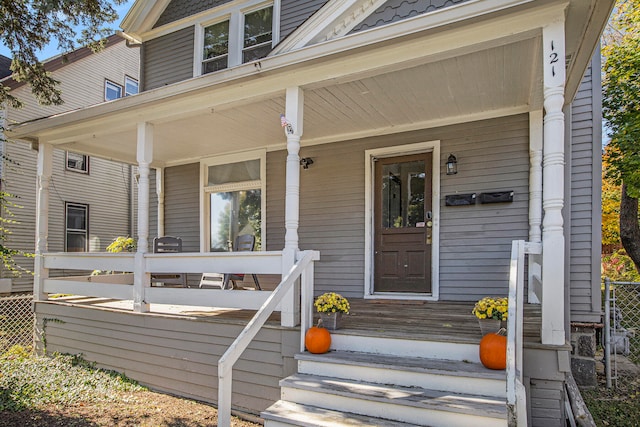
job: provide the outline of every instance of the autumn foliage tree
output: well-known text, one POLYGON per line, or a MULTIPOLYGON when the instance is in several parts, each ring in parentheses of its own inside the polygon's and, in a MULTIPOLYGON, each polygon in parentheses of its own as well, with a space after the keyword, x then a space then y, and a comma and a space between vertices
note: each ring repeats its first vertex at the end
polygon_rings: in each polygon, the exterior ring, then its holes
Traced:
POLYGON ((620 239, 627 253, 632 259, 636 267, 640 272, 640 224, 638 220, 638 199, 640 195, 640 0, 619 0, 605 36, 605 44, 602 51, 605 59, 603 86, 603 113, 610 131, 611 140, 609 144, 607 176, 616 184, 621 184, 620 217, 620 239))

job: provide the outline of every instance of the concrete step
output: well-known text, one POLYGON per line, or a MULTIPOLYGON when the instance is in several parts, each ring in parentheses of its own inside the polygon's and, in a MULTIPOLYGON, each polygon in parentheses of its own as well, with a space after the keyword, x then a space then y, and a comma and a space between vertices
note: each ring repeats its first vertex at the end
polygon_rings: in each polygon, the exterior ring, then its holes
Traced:
POLYGON ((341 351, 334 351, 323 354, 300 353, 295 356, 298 363, 298 373, 343 379, 349 379, 382 384, 392 384, 407 387, 419 387, 433 390, 501 397, 506 398, 505 372, 490 370, 478 363, 465 361, 434 359, 341 351))
POLYGON ((473 342, 432 341, 412 340, 405 337, 399 338, 384 336, 353 334, 348 331, 339 330, 331 332, 331 350, 369 353, 401 356, 463 361, 476 363, 480 363, 479 356, 479 344, 480 338, 473 342))
POLYGON ((283 401, 276 402, 276 403, 261 413, 261 415, 265 422, 265 427, 288 427, 292 426, 301 427, 369 427, 373 426, 380 427, 413 427, 417 425, 411 424, 351 413, 335 411, 318 407, 283 401))
POLYGON ((507 427, 507 418, 506 403, 504 399, 488 396, 432 390, 418 387, 401 387, 344 379, 298 374, 286 378, 280 382, 281 390, 281 399, 288 402, 329 409, 333 411, 364 415, 423 426, 442 427, 507 427))

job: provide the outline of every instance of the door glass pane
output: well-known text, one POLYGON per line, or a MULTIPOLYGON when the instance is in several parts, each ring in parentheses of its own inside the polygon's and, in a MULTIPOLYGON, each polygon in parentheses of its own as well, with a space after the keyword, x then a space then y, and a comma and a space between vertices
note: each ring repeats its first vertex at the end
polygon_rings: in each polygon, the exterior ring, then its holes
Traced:
POLYGON ((256 245, 255 250, 259 250, 261 246, 261 190, 246 190, 244 191, 210 193, 210 207, 211 251, 230 251, 236 236, 246 234, 256 236, 256 245))
POLYGON ((382 165, 382 193, 381 197, 382 205, 382 227, 387 228, 398 228, 415 227, 419 224, 424 225, 425 161, 413 161, 382 165))

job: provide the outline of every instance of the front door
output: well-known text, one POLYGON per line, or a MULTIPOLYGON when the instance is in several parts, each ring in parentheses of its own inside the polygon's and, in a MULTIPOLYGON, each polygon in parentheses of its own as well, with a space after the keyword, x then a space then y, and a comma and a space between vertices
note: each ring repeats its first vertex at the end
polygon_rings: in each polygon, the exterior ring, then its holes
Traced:
POLYGON ((378 159, 375 162, 374 254, 374 292, 387 292, 427 294, 432 292, 431 280, 432 199, 432 152, 422 154, 378 159))

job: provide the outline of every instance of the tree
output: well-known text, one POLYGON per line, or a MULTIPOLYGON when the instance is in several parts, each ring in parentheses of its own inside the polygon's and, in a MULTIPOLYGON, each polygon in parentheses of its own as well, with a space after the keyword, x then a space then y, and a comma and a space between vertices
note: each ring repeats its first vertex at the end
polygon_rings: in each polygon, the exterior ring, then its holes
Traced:
MULTIPOLYGON (((37 57, 37 52, 56 40, 60 51, 71 51, 83 44, 98 49, 103 46, 104 38, 113 31, 103 27, 104 23, 112 23, 118 16, 113 6, 121 4, 126 0, 115 0, 111 1, 99 0, 0 0, 0 40, 12 53, 12 63, 13 79, 19 82, 25 82, 31 86, 33 94, 40 103, 47 105, 59 105, 63 103, 60 91, 56 87, 58 82, 47 73, 43 65, 37 57)), ((9 89, 0 83, 0 105, 7 101, 10 106, 17 108, 21 105, 20 101, 9 93, 9 89)))
POLYGON ((640 224, 638 220, 638 199, 640 195, 640 0, 619 0, 606 33, 603 54, 605 58, 603 86, 603 113, 610 131, 611 140, 609 154, 607 176, 622 186, 620 208, 620 237, 625 250, 632 259, 636 267, 640 272, 640 224))
POLYGON ((602 245, 615 246, 620 245, 620 231, 619 222, 621 194, 621 186, 615 182, 612 178, 608 177, 606 172, 609 168, 608 160, 611 147, 607 146, 605 149, 605 154, 603 158, 602 189, 602 245))

